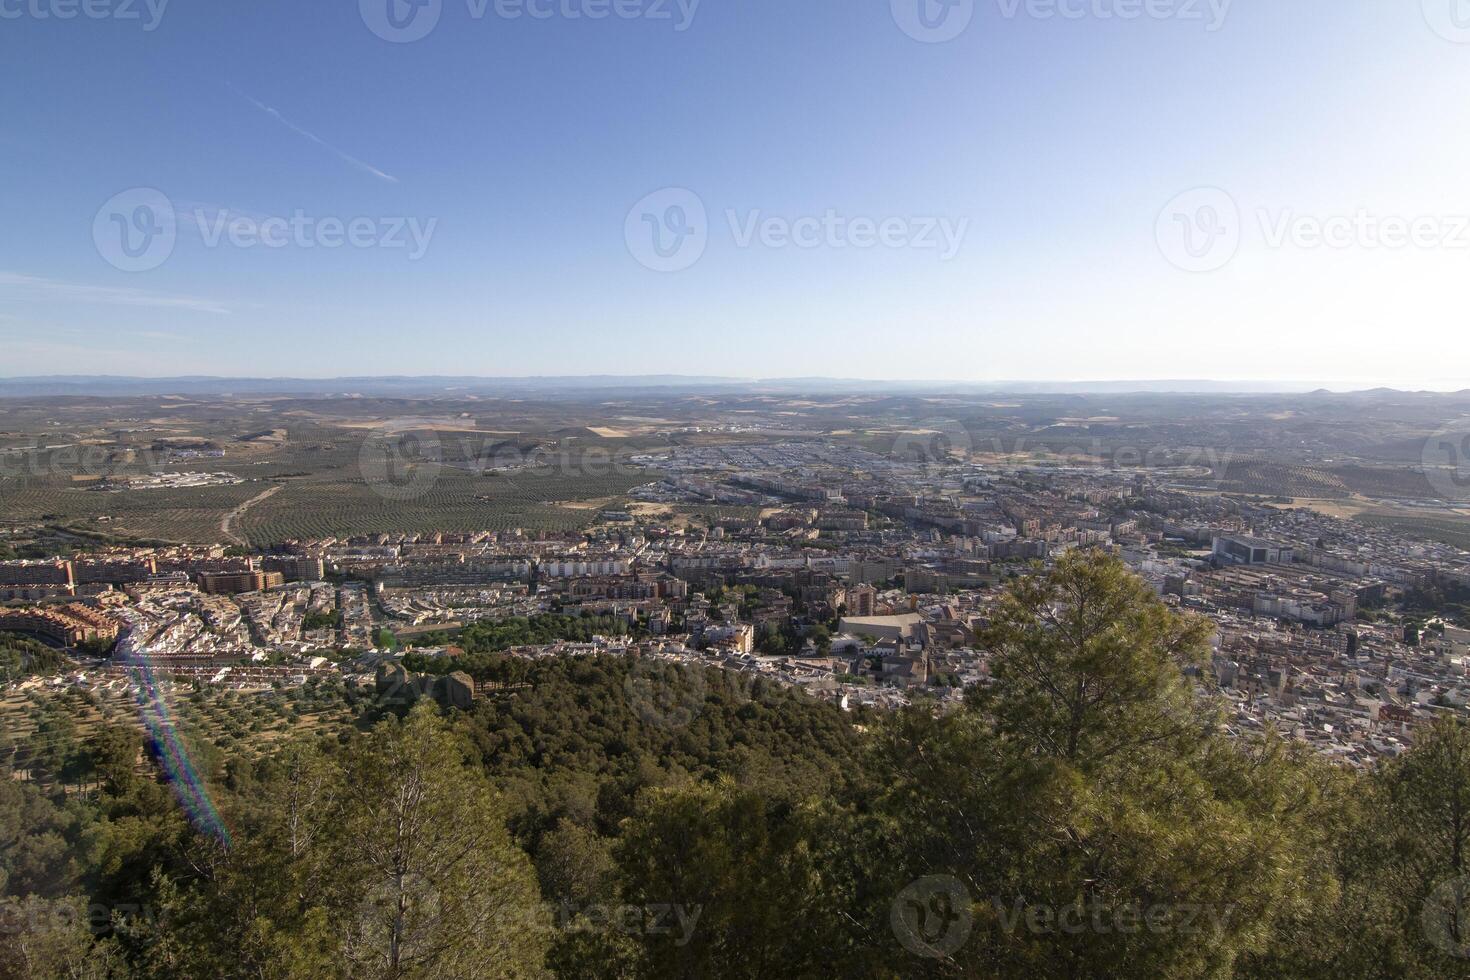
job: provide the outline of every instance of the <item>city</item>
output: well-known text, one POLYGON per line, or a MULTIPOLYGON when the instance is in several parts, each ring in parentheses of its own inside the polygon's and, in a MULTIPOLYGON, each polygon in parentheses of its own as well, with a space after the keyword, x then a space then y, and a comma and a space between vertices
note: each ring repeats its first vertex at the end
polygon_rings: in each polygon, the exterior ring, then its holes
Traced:
POLYGON ((1171 607, 1210 619, 1211 664, 1193 678, 1201 696, 1225 701, 1231 731, 1256 734, 1269 727, 1347 765, 1368 766, 1411 745, 1414 728, 1470 706, 1470 624, 1444 615, 1456 603, 1470 602, 1470 551, 1230 490, 1217 471, 1196 467, 986 464, 943 442, 944 458, 916 459, 827 443, 751 440, 739 446, 636 454, 631 460, 653 479, 630 489, 625 503, 598 510, 586 530, 383 533, 287 541, 251 554, 219 544, 95 550, 65 558, 0 561, 0 630, 37 632, 70 646, 76 638, 117 637, 110 656, 76 672, 72 684, 123 683, 138 662, 181 681, 265 694, 328 672, 365 687, 408 652, 455 662, 454 635, 468 624, 549 616, 600 617, 621 624, 617 634, 506 649, 516 657, 611 655, 703 664, 771 680, 843 706, 888 709, 921 701, 953 707, 988 675, 983 637, 990 609, 1007 581, 1078 547, 1115 553, 1171 607))
POLYGON ((1470 0, 1345 3, 1328 0, 251 0, 0 0, 0 980, 1470 980, 1470 338, 1465 329, 1470 56, 1470 0))

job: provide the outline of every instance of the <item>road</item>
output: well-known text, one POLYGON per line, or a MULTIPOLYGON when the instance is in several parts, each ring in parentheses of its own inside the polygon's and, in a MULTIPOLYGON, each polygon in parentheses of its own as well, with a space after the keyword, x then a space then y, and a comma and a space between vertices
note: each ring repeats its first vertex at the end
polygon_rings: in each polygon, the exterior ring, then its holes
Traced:
POLYGON ((282 488, 284 484, 274 484, 263 492, 244 502, 228 513, 221 520, 220 529, 223 536, 232 543, 244 546, 249 544, 244 538, 234 533, 232 529, 235 522, 252 506, 270 497, 282 488))

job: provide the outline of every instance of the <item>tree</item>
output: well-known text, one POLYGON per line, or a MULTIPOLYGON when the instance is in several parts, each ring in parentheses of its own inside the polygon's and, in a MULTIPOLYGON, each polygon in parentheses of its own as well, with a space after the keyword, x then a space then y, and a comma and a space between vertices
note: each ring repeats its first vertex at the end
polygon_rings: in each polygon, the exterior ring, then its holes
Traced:
POLYGON ((10 900, 0 907, 0 980, 120 980, 128 975, 126 966, 115 943, 109 940, 94 941, 88 907, 80 897, 52 900, 30 897, 23 900, 10 900))
POLYGON ((992 684, 977 695, 980 706, 994 717, 1000 735, 1018 740, 1033 752, 1086 767, 1124 753, 1194 735, 1202 728, 1196 700, 1180 668, 1198 666, 1207 648, 1210 623, 1173 614, 1121 562, 1098 550, 1073 550, 1060 559, 1051 574, 1020 579, 1010 587, 981 643, 993 651, 992 684))
POLYGON ((774 656, 784 655, 787 651, 787 642, 777 623, 769 621, 760 625, 756 639, 756 648, 762 653, 774 656))
POLYGON ((32 759, 54 779, 60 781, 74 777, 84 769, 85 750, 78 738, 77 727, 71 713, 53 702, 45 707, 37 721, 33 739, 32 759))
POLYGON ((404 721, 386 718, 346 758, 341 802, 325 847, 335 875, 339 909, 356 907, 343 917, 346 936, 343 952, 355 976, 389 978, 466 978, 535 976, 540 972, 546 937, 535 927, 540 898, 529 859, 508 838, 501 804, 482 776, 463 767, 463 750, 429 702, 421 702, 404 721))
POLYGON ((1331 879, 1332 887, 1320 901, 1283 922, 1272 950, 1245 962, 1242 977, 1288 976, 1327 980, 1408 976, 1470 977, 1470 789, 1470 726, 1447 717, 1418 733, 1412 750, 1363 778, 1336 772, 1327 805, 1317 807, 1313 826, 1319 831, 1302 842, 1331 879))
POLYGON ((1197 662, 1205 634, 1202 625, 1172 614, 1115 560, 1099 553, 1072 553, 1049 574, 1016 582, 999 606, 989 638, 994 682, 962 711, 944 716, 914 709, 894 716, 875 741, 875 801, 863 822, 871 879, 883 883, 866 914, 868 932, 877 935, 888 915, 911 930, 889 963, 904 976, 1227 976, 1239 958, 1265 949, 1278 916, 1307 907, 1319 895, 1311 863, 1317 852, 1297 846, 1317 797, 1299 759, 1278 740, 1236 744, 1218 733, 1190 690, 1180 666, 1197 662), (965 924, 959 934, 932 929, 939 911, 965 924))
POLYGON ((68 844, 76 829, 76 817, 45 796, 35 784, 14 780, 8 772, 0 772, 0 895, 61 897, 77 884, 81 872, 68 855, 68 844))
POLYGON ((634 937, 611 927, 624 924, 618 869, 611 852, 611 842, 591 830, 564 819, 543 837, 537 853, 537 868, 543 891, 557 927, 547 961, 557 976, 584 978, 632 978, 638 976, 638 947, 634 937))
POLYGON ((764 978, 826 975, 845 935, 811 843, 807 814, 786 804, 723 780, 715 785, 649 792, 626 828, 617 851, 624 875, 626 900, 658 923, 640 932, 646 960, 642 975, 665 977, 764 978))
POLYGON ((242 975, 276 978, 510 978, 542 975, 545 935, 536 918, 539 896, 529 859, 508 837, 501 803, 480 772, 464 767, 464 746, 426 701, 402 721, 391 717, 336 748, 299 741, 259 763, 253 773, 233 772, 228 782, 240 795, 229 804, 230 846, 195 835, 178 858, 189 875, 158 875, 154 888, 159 922, 141 948, 148 975, 167 977, 242 975))
POLYGON ((132 792, 138 778, 135 770, 140 756, 141 740, 136 730, 127 726, 105 725, 90 740, 90 749, 94 768, 105 792, 116 797, 125 796, 132 792))
POLYGON ((64 654, 37 641, 13 633, 0 633, 0 683, 19 681, 31 676, 52 676, 64 670, 70 662, 64 654))
POLYGON ((611 852, 611 842, 599 836, 596 832, 564 819, 542 838, 536 865, 543 894, 549 901, 569 903, 574 906, 584 906, 596 903, 613 903, 617 898, 617 868, 611 852))

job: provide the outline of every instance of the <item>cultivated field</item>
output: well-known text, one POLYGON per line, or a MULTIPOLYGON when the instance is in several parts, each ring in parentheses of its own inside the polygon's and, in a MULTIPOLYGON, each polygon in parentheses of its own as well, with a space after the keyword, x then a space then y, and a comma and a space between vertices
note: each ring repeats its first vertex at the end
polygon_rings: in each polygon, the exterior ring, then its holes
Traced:
POLYGON ((241 418, 129 417, 126 431, 93 419, 65 431, 9 435, 12 448, 0 461, 0 521, 41 523, 110 539, 269 545, 286 539, 374 533, 495 529, 570 530, 595 520, 599 506, 620 503, 624 492, 648 479, 639 469, 613 463, 613 452, 629 452, 583 429, 521 434, 505 427, 477 429, 473 418, 452 427, 442 420, 393 424, 382 419, 329 421, 253 411, 241 418), (128 489, 128 481, 163 474, 225 473, 244 482, 186 488, 128 489), (403 446, 393 439, 407 431, 403 446))
POLYGON ((615 498, 648 478, 633 476, 539 476, 488 474, 483 477, 443 470, 432 485, 417 496, 396 500, 378 493, 369 483, 308 480, 287 482, 282 490, 248 510, 234 527, 251 545, 265 545, 290 539, 366 533, 493 530, 521 527, 529 531, 579 529, 596 519, 597 510, 557 505, 561 502, 615 498))
MULTIPOLYGON (((390 396, 391 384, 315 395, 139 395, 0 398, 0 522, 36 523, 97 538, 224 542, 258 546, 293 538, 402 531, 579 528, 605 508, 624 509, 626 490, 652 478, 625 464, 630 455, 692 448, 811 441, 848 444, 911 458, 931 451, 968 450, 970 461, 992 466, 1052 464, 1209 469, 1215 487, 1224 492, 1312 500, 1319 509, 1391 511, 1399 501, 1439 499, 1422 468, 1447 426, 1470 415, 1470 394, 1431 396, 1391 392, 1254 396, 1029 394, 1004 397, 960 393, 825 393, 748 389, 565 391, 523 386, 500 391, 490 383, 412 396, 390 396), (99 493, 86 487, 160 474, 227 473, 243 483, 99 493), (601 465, 578 465, 590 453, 601 465), (390 478, 371 472, 382 461, 390 478), (527 460, 553 463, 526 470, 527 460)), ((1421 524, 1426 534, 1458 534, 1457 520, 1421 524)), ((678 511, 676 518, 725 516, 723 507, 678 511)))

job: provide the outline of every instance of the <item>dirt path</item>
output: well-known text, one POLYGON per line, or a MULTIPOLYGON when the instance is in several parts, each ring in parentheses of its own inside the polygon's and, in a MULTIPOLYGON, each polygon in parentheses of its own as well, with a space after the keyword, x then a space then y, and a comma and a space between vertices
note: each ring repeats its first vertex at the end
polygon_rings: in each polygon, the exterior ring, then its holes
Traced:
POLYGON ((228 513, 221 520, 220 529, 223 536, 234 544, 245 546, 248 542, 232 530, 233 525, 252 506, 268 498, 282 489, 283 484, 274 484, 263 492, 244 502, 228 513))

